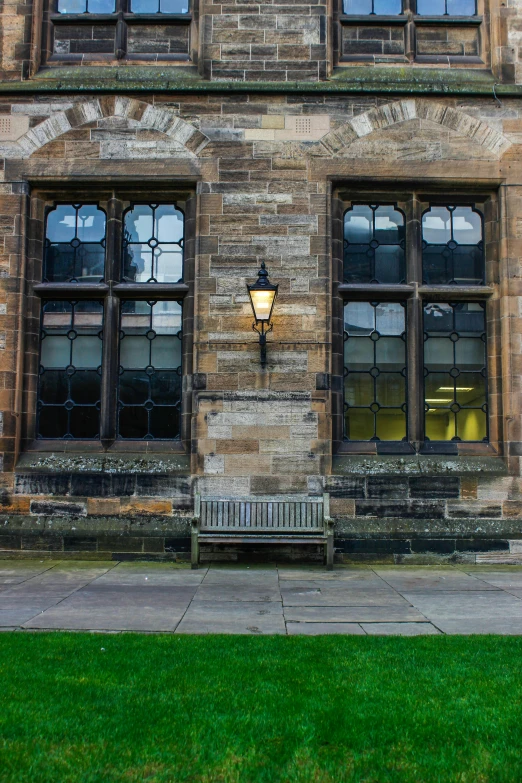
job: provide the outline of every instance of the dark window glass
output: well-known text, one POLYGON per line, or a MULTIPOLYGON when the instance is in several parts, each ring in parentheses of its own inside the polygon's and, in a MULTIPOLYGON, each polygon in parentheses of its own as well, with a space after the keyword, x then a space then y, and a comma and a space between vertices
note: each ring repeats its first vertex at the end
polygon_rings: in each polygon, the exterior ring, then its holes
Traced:
POLYGON ((406 336, 405 309, 402 303, 350 302, 344 306, 344 385, 345 435, 349 440, 364 441, 374 440, 387 441, 399 441, 406 438, 406 336))
POLYGON ((470 207, 433 206, 422 215, 423 282, 427 284, 440 284, 475 285, 483 284, 485 271, 484 258, 482 219, 481 215, 470 207))
POLYGON ((343 13, 349 15, 398 15, 402 13, 402 0, 344 0, 343 5, 343 13))
POLYGON ((157 13, 170 14, 183 14, 188 13, 189 0, 131 0, 131 12, 138 14, 153 14, 157 13))
POLYGON ((103 306, 101 302, 89 301, 46 301, 42 307, 41 337, 38 403, 38 436, 42 438, 97 438, 99 434, 100 398, 102 347, 103 306))
POLYGON ((98 14, 106 14, 115 12, 115 4, 114 0, 58 0, 58 13, 65 14, 81 14, 85 13, 98 14))
POLYGON ((405 282, 404 214, 390 205, 354 205, 344 214, 344 283, 376 283, 391 284, 405 282))
POLYGON ((471 16, 476 15, 476 0, 417 0, 417 14, 431 16, 471 16))
POLYGON ((183 213, 172 204, 154 205, 143 205, 136 205, 125 213, 123 244, 123 279, 129 282, 149 282, 172 283, 179 282, 183 275, 183 240, 184 224, 183 213))
POLYGON ((444 303, 424 305, 425 432, 427 439, 439 441, 487 441, 487 382, 485 305, 481 303, 444 303))
POLYGON ((104 275, 106 215, 104 211, 91 204, 76 204, 74 205, 59 205, 48 213, 46 225, 43 280, 47 282, 100 282, 104 275))
POLYGON ((124 301, 121 308, 118 406, 118 433, 120 438, 135 439, 171 439, 180 435, 180 415, 182 368, 182 302, 170 301, 149 302, 141 301, 124 301))

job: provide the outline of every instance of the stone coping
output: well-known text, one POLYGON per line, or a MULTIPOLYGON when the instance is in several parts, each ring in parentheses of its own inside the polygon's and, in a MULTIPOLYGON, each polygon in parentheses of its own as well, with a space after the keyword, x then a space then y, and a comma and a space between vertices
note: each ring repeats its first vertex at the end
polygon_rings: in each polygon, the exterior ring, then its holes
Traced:
MULTIPOLYGON (((184 513, 177 510, 171 515, 136 513, 132 515, 88 516, 73 513, 61 514, 24 514, 0 513, 0 538, 17 533, 25 535, 75 535, 116 534, 124 537, 130 535, 150 536, 182 534, 188 536, 190 532, 191 510, 187 509, 184 513)), ((338 515, 334 519, 335 539, 390 539, 413 538, 421 540, 438 539, 499 539, 522 540, 522 528, 519 519, 469 517, 465 519, 451 519, 352 517, 338 515)))

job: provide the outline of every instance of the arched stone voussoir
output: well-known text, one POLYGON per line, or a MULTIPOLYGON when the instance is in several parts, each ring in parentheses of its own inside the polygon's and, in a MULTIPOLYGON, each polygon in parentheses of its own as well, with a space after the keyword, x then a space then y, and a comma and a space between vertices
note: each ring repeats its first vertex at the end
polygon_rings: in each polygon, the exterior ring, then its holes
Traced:
POLYGON ((480 119, 473 117, 458 109, 439 103, 423 99, 407 99, 387 104, 358 115, 345 124, 331 131, 321 139, 321 143, 332 156, 355 141, 376 131, 385 129, 399 123, 415 119, 426 119, 445 127, 483 147, 497 157, 501 157, 511 146, 511 142, 499 132, 480 119))
POLYGON ((164 134, 171 140, 182 145, 193 155, 198 155, 209 142, 208 137, 193 126, 167 110, 160 109, 148 103, 123 96, 106 96, 102 98, 79 102, 73 107, 64 111, 56 112, 38 125, 28 131, 17 141, 21 157, 28 157, 41 148, 69 131, 87 124, 110 117, 133 120, 144 130, 155 130, 164 134))

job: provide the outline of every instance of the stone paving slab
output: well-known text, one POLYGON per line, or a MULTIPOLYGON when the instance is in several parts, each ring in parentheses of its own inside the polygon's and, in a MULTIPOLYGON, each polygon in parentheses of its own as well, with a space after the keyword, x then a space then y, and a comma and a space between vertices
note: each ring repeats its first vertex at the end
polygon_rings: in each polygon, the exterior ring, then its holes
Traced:
POLYGON ((32 618, 40 614, 43 610, 39 607, 31 607, 23 606, 23 607, 8 609, 0 609, 0 627, 7 626, 21 626, 32 618))
POLYGON ((408 622, 400 623, 385 622, 381 623, 361 623, 362 628, 367 635, 383 635, 388 636, 393 635, 406 636, 429 635, 440 635, 441 632, 431 623, 421 622, 412 623, 408 622))
POLYGON ((279 575, 279 580, 317 581, 318 580, 337 583, 342 582, 350 582, 354 583, 359 581, 363 582, 369 586, 383 587, 383 580, 373 571, 367 566, 336 567, 333 571, 327 571, 322 567, 317 566, 303 567, 293 567, 282 566, 278 569, 279 575))
POLYGON ((354 591, 350 586, 334 587, 330 585, 326 588, 289 588, 285 586, 281 588, 284 607, 305 606, 330 607, 335 606, 402 606, 407 605, 407 601, 400 595, 391 589, 373 590, 358 589, 354 591))
POLYGON ((285 608, 285 619, 290 621, 309 622, 384 622, 388 621, 407 622, 425 622, 427 618, 419 611, 406 604, 402 607, 390 606, 332 606, 324 607, 310 606, 285 608))
POLYGON ((194 599, 195 602, 209 601, 216 602, 272 602, 274 601, 281 602, 281 594, 277 586, 265 585, 260 582, 255 584, 239 584, 235 585, 227 584, 204 584, 198 589, 194 599))
POLYGON ((437 621, 441 619, 456 620, 468 620, 474 617, 489 618, 493 619, 498 617, 518 619, 522 620, 522 601, 518 598, 503 591, 493 592, 473 592, 423 593, 404 593, 406 599, 421 612, 438 624, 437 621))
POLYGON ((283 634, 295 635, 340 634, 400 635, 477 633, 522 634, 522 566, 484 566, 339 566, 330 572, 321 566, 283 565, 214 565, 194 570, 174 563, 78 561, 53 560, 38 561, 0 561, 0 629, 22 630, 61 629, 116 632, 125 631, 195 633, 283 634))
POLYGON ((243 570, 237 569, 221 569, 217 570, 209 569, 204 580, 205 586, 210 585, 239 585, 243 586, 250 585, 271 585, 277 587, 279 581, 277 569, 266 570, 256 569, 243 570))
POLYGON ((482 572, 479 576, 481 580, 494 586, 501 589, 511 589, 512 587, 522 589, 522 571, 517 571, 514 573, 493 571, 489 573, 482 572))
POLYGON ((363 628, 358 623, 337 623, 315 622, 287 622, 286 626, 288 635, 305 635, 309 636, 322 635, 365 635, 363 628))
POLYGON ((105 587, 93 585, 78 591, 57 606, 51 608, 24 624, 24 628, 67 628, 75 630, 128 630, 173 631, 185 613, 195 593, 194 588, 150 587, 105 587))
POLYGON ((271 603, 267 604, 240 602, 235 603, 229 602, 218 603, 202 602, 193 602, 184 617, 177 629, 177 633, 190 633, 206 634, 211 633, 258 634, 286 634, 286 628, 281 604, 271 603))
POLYGON ((522 635, 522 619, 496 617, 498 618, 489 617, 487 618, 476 617, 466 620, 442 619, 436 621, 436 625, 444 634, 453 635, 489 634, 512 635, 522 635))
POLYGON ((394 569, 386 569, 376 568, 376 573, 388 584, 399 592, 413 592, 417 590, 446 591, 458 591, 497 590, 495 586, 487 582, 479 575, 472 575, 453 569, 436 569, 432 568, 428 571, 424 572, 419 568, 414 569, 410 568, 404 572, 394 569))
POLYGON ((36 564, 26 561, 13 563, 13 562, 0 561, 0 585, 20 583, 37 576, 52 567, 48 562, 44 565, 36 564))
POLYGON ((107 574, 114 566, 93 567, 91 563, 91 567, 83 567, 67 569, 62 567, 53 567, 38 575, 30 579, 31 584, 44 586, 51 585, 80 585, 87 584, 107 574))

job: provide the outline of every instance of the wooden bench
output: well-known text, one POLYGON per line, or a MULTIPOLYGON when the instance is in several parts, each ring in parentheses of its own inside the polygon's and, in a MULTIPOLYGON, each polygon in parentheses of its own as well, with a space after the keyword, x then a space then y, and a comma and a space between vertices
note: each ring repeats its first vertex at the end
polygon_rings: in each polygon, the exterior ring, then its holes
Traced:
POLYGON ((254 544, 320 544, 324 546, 327 569, 333 569, 334 539, 333 522, 329 513, 329 495, 325 494, 319 497, 295 498, 284 496, 267 499, 252 497, 225 498, 221 497, 202 497, 196 493, 191 536, 191 560, 193 568, 197 568, 199 563, 200 547, 201 543, 254 544))

